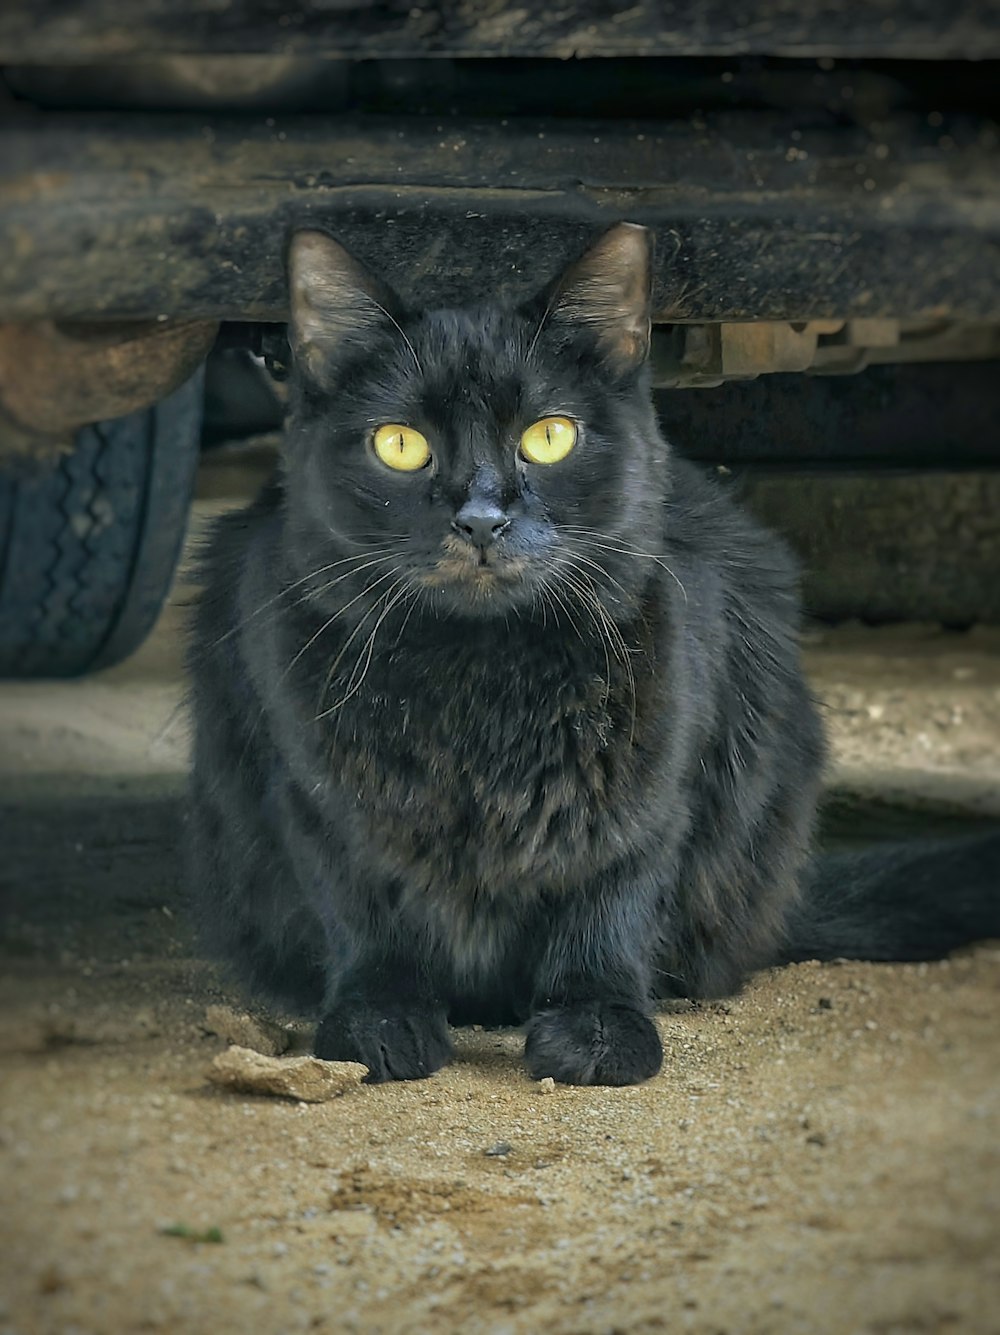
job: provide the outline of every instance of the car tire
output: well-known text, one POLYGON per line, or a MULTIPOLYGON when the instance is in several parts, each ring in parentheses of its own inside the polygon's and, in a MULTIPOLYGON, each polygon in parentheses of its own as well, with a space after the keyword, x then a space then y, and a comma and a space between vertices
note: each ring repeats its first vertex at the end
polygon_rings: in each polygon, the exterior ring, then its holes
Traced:
POLYGON ((155 406, 80 430, 73 449, 54 466, 28 476, 0 472, 0 676, 10 678, 74 677, 119 663, 138 647, 150 631, 170 589, 184 538, 198 460, 203 406, 203 371, 155 406))

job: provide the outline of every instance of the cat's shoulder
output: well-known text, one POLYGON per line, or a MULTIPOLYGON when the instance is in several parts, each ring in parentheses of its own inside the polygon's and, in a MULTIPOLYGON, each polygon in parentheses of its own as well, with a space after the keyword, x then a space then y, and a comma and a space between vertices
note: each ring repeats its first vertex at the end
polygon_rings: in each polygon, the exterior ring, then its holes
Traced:
POLYGON ((714 568, 733 590, 763 588, 793 593, 797 590, 799 575, 798 563, 785 541, 754 518, 741 501, 736 481, 718 476, 686 460, 676 459, 672 463, 671 487, 664 507, 664 538, 669 549, 678 556, 714 568))
POLYGON ((232 578, 244 566, 249 545, 255 541, 264 540, 280 526, 283 503, 283 489, 278 476, 274 476, 267 481, 254 499, 247 505, 227 511, 211 520, 206 528, 204 538, 196 554, 197 569, 202 581, 225 581, 232 578))
POLYGON ((258 570, 262 563, 253 559, 254 550, 277 542, 281 523, 282 491, 278 479, 271 479, 248 505, 227 511, 211 520, 194 551, 192 582, 198 590, 192 627, 196 643, 217 643, 219 628, 233 622, 242 597, 246 594, 246 582, 251 581, 249 596, 253 597, 253 585, 260 582, 258 570))

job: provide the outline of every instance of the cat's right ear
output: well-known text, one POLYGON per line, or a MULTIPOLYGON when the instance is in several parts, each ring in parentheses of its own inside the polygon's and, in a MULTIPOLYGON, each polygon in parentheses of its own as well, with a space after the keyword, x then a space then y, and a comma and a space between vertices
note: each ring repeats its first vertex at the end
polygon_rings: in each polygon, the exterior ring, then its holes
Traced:
POLYGON ((648 356, 651 332, 652 233, 645 227, 622 221, 609 229, 551 285, 545 296, 544 322, 572 329, 585 329, 596 342, 609 365, 622 372, 632 372, 642 365, 648 356))
POLYGON ((314 380, 322 381, 341 348, 350 342, 362 340, 379 326, 396 323, 402 316, 401 304, 395 294, 375 277, 340 244, 324 233, 312 229, 294 233, 289 246, 287 265, 290 308, 288 331, 289 341, 296 363, 314 380))

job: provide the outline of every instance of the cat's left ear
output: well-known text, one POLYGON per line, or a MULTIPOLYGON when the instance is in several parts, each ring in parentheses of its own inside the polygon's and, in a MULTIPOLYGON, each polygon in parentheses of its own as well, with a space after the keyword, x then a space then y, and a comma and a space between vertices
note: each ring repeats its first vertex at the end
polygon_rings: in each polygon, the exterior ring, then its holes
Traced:
POLYGON ((376 278, 338 242, 321 231, 305 230, 292 235, 287 261, 290 313, 288 337, 296 362, 314 379, 321 379, 342 347, 353 342, 363 342, 379 325, 394 324, 403 317, 402 306, 394 292, 376 278))
POLYGON ((549 291, 547 320, 555 324, 584 327, 594 335, 602 351, 618 371, 625 372, 638 368, 648 356, 651 324, 652 234, 647 228, 623 221, 606 231, 586 253, 566 270, 549 291))

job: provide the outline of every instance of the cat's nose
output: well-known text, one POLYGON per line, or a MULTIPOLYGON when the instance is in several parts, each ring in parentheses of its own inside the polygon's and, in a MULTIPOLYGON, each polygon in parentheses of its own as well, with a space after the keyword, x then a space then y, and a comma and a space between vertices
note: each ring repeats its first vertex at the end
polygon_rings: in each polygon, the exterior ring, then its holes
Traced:
POLYGON ((510 527, 510 520, 499 506, 484 498, 476 497, 468 499, 457 514, 452 524, 453 529, 468 541, 481 550, 487 548, 510 527))

